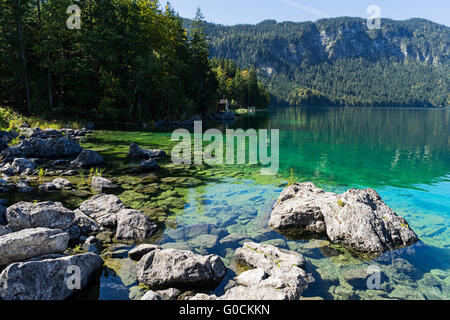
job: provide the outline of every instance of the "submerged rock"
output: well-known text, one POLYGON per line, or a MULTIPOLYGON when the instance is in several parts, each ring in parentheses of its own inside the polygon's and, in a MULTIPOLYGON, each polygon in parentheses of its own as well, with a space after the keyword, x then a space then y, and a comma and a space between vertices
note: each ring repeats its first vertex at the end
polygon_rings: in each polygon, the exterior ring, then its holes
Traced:
POLYGON ((94 190, 104 193, 105 192, 117 188, 117 186, 111 181, 105 178, 98 176, 93 176, 92 179, 91 184, 94 190))
POLYGON ((157 226, 143 213, 136 210, 128 209, 123 209, 117 213, 117 223, 116 238, 118 239, 135 240, 144 239, 149 237, 156 232, 157 226))
POLYGON ((183 227, 178 229, 172 230, 167 231, 166 234, 171 238, 175 240, 187 240, 195 238, 205 234, 216 235, 220 237, 225 237, 228 233, 225 229, 218 228, 213 224, 199 224, 183 227))
POLYGON ((210 255, 204 256, 187 251, 172 249, 165 249, 163 250, 155 250, 148 253, 138 262, 136 270, 138 276, 139 282, 146 284, 152 288, 182 288, 186 287, 193 288, 197 288, 216 287, 226 274, 226 268, 221 259, 215 255, 210 255))
POLYGON ((81 168, 86 168, 98 166, 103 164, 104 163, 104 159, 96 152, 91 150, 83 150, 78 156, 76 159, 71 162, 71 166, 81 168))
POLYGON ((133 159, 138 159, 142 160, 143 159, 147 160, 148 159, 160 157, 164 157, 166 155, 165 151, 161 150, 146 150, 141 148, 134 143, 131 143, 129 149, 129 157, 133 159))
POLYGON ((145 172, 151 171, 157 168, 158 168, 158 164, 155 159, 151 159, 147 160, 142 160, 139 167, 140 171, 145 172))
POLYGON ((115 228, 117 224, 117 214, 120 210, 125 209, 125 205, 122 202, 117 196, 113 195, 107 195, 101 194, 95 196, 90 199, 85 201, 80 205, 79 210, 85 214, 93 219, 103 227, 111 228, 115 228))
POLYGON ((281 231, 288 230, 319 232, 325 230, 327 235, 332 242, 344 245, 355 251, 372 254, 380 254, 388 250, 392 250, 411 245, 418 241, 416 234, 412 231, 405 219, 400 217, 388 206, 382 200, 379 194, 374 189, 367 189, 363 190, 351 189, 341 195, 323 191, 311 183, 302 183, 290 186, 283 191, 273 209, 269 222, 270 227, 281 231))
POLYGON ((90 253, 69 256, 57 255, 41 257, 32 261, 10 264, 0 275, 0 298, 7 300, 62 300, 67 298, 88 285, 95 275, 99 276, 103 261, 97 254, 90 253), (77 275, 80 276, 79 283, 71 278, 77 275), (77 270, 82 271, 77 274, 77 270))
POLYGON ((9 207, 6 213, 7 220, 9 224, 8 226, 14 231, 30 228, 43 227, 64 230, 70 227, 74 219, 74 212, 66 208, 59 202, 56 203, 48 201, 34 204, 29 202, 19 202, 9 207))
POLYGON ((60 230, 44 228, 32 228, 10 233, 0 236, 0 266, 47 254, 63 252, 67 247, 69 239, 69 234, 60 230))

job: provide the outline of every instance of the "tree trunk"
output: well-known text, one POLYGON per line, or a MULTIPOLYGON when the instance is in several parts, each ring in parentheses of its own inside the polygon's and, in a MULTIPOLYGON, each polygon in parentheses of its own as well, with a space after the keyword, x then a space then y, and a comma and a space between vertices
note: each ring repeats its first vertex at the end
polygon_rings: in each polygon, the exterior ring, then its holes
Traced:
POLYGON ((132 119, 132 115, 134 104, 136 100, 137 86, 137 85, 136 83, 134 90, 133 100, 131 104, 130 103, 129 115, 130 119, 132 119))
POLYGON ((37 0, 37 9, 39 22, 43 22, 41 20, 41 11, 40 4, 40 0, 37 0))
POLYGON ((20 53, 22 61, 23 73, 23 78, 25 90, 26 91, 27 109, 28 113, 31 115, 32 111, 30 97, 30 93, 28 80, 27 69, 27 64, 26 60, 25 51, 24 39, 22 29, 19 21, 17 21, 17 29, 19 36, 20 53))
POLYGON ((53 105, 52 88, 51 71, 51 66, 49 66, 48 71, 48 88, 49 100, 49 104, 52 111, 53 109, 53 105))

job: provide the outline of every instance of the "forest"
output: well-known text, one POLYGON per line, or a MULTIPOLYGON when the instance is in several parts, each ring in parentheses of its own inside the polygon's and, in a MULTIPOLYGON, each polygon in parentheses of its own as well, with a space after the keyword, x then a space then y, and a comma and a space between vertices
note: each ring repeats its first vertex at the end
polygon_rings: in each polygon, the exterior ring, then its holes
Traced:
MULTIPOLYGON (((417 107, 450 107, 450 28, 422 19, 412 19, 401 21, 382 19, 380 30, 369 30, 362 18, 341 17, 320 20, 313 22, 278 22, 274 20, 267 20, 255 25, 241 25, 227 26, 209 23, 205 27, 211 47, 211 56, 234 60, 242 68, 254 67, 260 80, 266 85, 272 97, 272 104, 307 105, 326 105, 417 107), (298 94, 299 90, 309 90, 309 99, 298 94)), ((191 27, 192 21, 185 19, 184 24, 191 27)))
POLYGON ((263 109, 268 107, 270 103, 270 95, 265 86, 258 81, 256 70, 255 68, 245 69, 239 68, 236 62, 228 59, 218 58, 213 58, 211 62, 215 73, 219 82, 219 97, 231 100, 231 105, 240 107, 245 106, 255 107, 258 109, 263 109))
MULTIPOLYGON (((157 0, 109 0, 99 1, 83 0, 77 1, 79 12, 68 9, 74 2, 70 0, 0 0, 0 105, 22 114, 39 115, 45 118, 85 118, 117 121, 142 119, 181 118, 196 114, 204 114, 216 107, 220 96, 229 90, 221 87, 224 83, 219 81, 209 57, 209 46, 204 29, 205 21, 199 9, 188 32, 183 26, 183 21, 169 4, 162 8, 157 0)), ((236 86, 245 85, 245 92, 250 86, 240 77, 233 87, 233 94, 237 94, 236 103, 248 103, 253 101, 256 92, 255 104, 261 104, 258 94, 261 84, 256 81, 255 74, 250 72, 251 85, 249 98, 238 93, 236 86)))

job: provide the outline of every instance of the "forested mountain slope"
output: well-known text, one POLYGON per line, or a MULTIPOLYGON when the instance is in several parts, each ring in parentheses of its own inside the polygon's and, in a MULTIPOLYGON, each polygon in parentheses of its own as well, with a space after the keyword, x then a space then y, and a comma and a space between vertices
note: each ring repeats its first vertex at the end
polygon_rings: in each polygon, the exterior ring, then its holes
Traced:
MULTIPOLYGON (((368 30, 364 19, 343 17, 301 23, 288 22, 264 21, 256 25, 243 25, 227 26, 208 24, 206 28, 211 47, 211 56, 233 59, 241 66, 255 66, 261 79, 267 84, 275 102, 290 104, 319 104, 385 106, 450 106, 450 71, 449 67, 450 49, 450 31, 448 27, 421 19, 413 19, 405 21, 397 21, 382 19, 381 30, 368 30)), ((189 28, 190 21, 185 19, 185 26, 189 28)))

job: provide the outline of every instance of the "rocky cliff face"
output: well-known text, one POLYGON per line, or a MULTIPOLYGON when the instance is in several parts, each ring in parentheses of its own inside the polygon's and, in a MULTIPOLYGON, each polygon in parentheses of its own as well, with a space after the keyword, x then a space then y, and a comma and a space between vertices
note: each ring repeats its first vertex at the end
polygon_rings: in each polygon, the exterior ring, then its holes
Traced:
MULTIPOLYGON (((210 39, 212 57, 233 59, 241 66, 256 66, 259 78, 267 87, 272 96, 272 104, 311 105, 309 101, 304 101, 298 98, 297 89, 302 88, 315 89, 330 101, 325 105, 358 106, 425 107, 429 106, 442 107, 450 106, 450 82, 448 76, 450 69, 450 28, 422 19, 413 19, 405 21, 397 21, 382 19, 380 30, 369 30, 365 19, 342 17, 302 23, 266 21, 256 25, 246 25, 226 26, 207 24, 205 29, 210 39)), ((189 28, 189 20, 185 24, 189 28)))
POLYGON ((256 25, 225 26, 209 25, 207 31, 211 37, 212 51, 212 56, 223 56, 247 63, 253 63, 270 68, 282 61, 299 64, 304 63, 311 64, 345 58, 361 58, 375 60, 386 58, 394 58, 405 61, 411 59, 434 65, 442 65, 449 62, 450 54, 450 28, 422 19, 413 19, 405 21, 394 21, 382 18, 381 30, 369 30, 364 19, 342 17, 344 18, 325 19, 314 22, 294 23, 290 22, 274 23, 263 23, 256 25))

